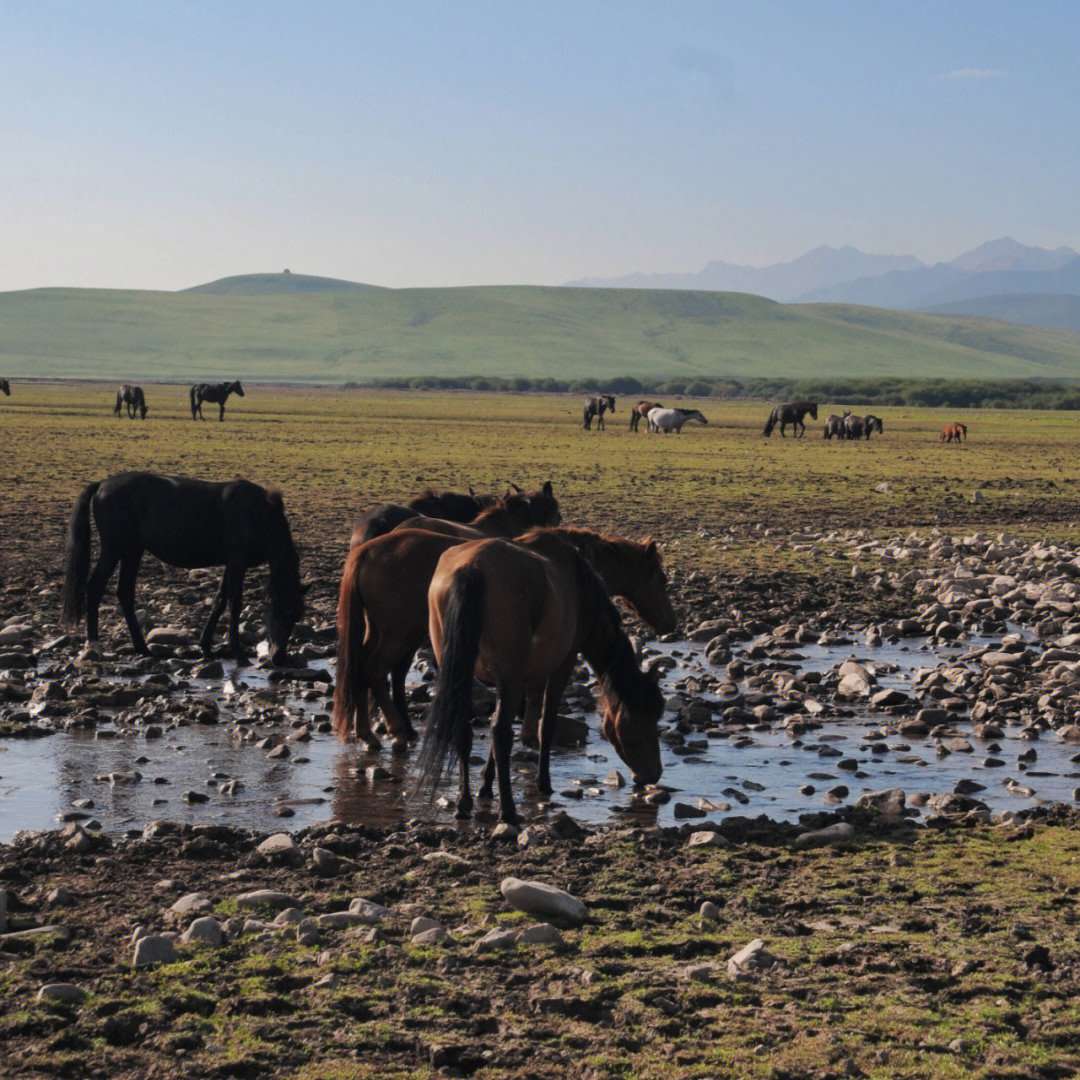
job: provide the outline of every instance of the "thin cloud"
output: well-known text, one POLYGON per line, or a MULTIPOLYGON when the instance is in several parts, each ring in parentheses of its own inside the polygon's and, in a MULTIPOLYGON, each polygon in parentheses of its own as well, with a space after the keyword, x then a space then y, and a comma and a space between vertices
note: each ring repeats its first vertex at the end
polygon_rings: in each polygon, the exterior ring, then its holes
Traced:
POLYGON ((981 69, 965 68, 955 70, 936 76, 934 81, 963 81, 996 79, 1008 77, 1008 72, 996 69, 981 69))

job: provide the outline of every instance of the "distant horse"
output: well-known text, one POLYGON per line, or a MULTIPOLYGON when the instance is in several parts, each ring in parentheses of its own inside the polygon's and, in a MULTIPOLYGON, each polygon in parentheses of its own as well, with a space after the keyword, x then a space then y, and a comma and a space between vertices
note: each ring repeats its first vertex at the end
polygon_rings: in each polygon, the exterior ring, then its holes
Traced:
POLYGON ((123 383, 118 389, 114 413, 117 418, 121 416, 122 407, 126 405, 129 419, 134 419, 137 411, 144 420, 148 411, 146 405, 144 393, 141 387, 123 383))
MULTIPOLYGON (((503 510, 516 517, 515 529, 519 532, 533 526, 557 524, 561 520, 551 481, 547 481, 539 489, 525 493, 517 492, 496 500, 487 510, 503 505, 503 510)), ((379 504, 362 513, 353 528, 350 540, 350 547, 388 533, 407 520, 420 516, 419 512, 411 506, 403 506, 396 504, 379 504)), ((501 535, 512 535, 515 530, 508 530, 501 535)), ((489 521, 488 535, 492 534, 489 521)), ((487 496, 475 496, 485 500, 487 496)))
MULTIPOLYGON (((427 588, 442 552, 470 538, 462 534, 441 535, 404 527, 351 550, 343 574, 338 607, 338 650, 334 713, 335 730, 342 739, 357 738, 374 750, 379 744, 370 727, 369 694, 382 711, 397 749, 402 749, 413 733, 408 718, 404 681, 415 652, 428 638, 427 588), (391 678, 391 691, 387 693, 386 677, 391 678)), ((641 543, 581 529, 553 528, 529 530, 516 541, 525 546, 551 544, 552 539, 575 547, 600 577, 608 594, 622 597, 641 618, 663 634, 675 629, 677 621, 669 597, 659 549, 651 539, 641 543)), ((540 702, 529 702, 522 737, 532 745, 537 737, 540 702)), ((443 522, 444 527, 468 531, 470 526, 443 522)))
POLYGON ((664 709, 663 697, 655 681, 640 671, 638 660, 598 577, 576 551, 558 542, 542 555, 510 541, 490 539, 468 542, 445 550, 438 563, 428 592, 429 632, 440 670, 418 761, 420 784, 437 785, 456 760, 460 771, 457 817, 467 817, 473 806, 468 773, 472 741, 472 686, 474 673, 496 687, 497 702, 491 724, 491 752, 499 784, 500 820, 515 823, 517 815, 510 786, 510 757, 514 724, 528 697, 543 698, 537 787, 550 793, 549 759, 556 713, 580 652, 597 675, 604 712, 602 731, 631 770, 636 785, 656 783, 662 772, 657 725, 664 709))
POLYGON ((639 423, 641 418, 647 418, 648 412, 655 408, 663 408, 661 403, 642 399, 631 408, 629 430, 636 432, 639 430, 639 423))
POLYGON ((615 399, 613 395, 600 395, 589 398, 584 407, 583 417, 585 430, 590 430, 593 417, 597 418, 598 430, 605 430, 604 415, 605 411, 615 412, 615 399))
POLYGON ((10 385, 8 379, 4 378, 0 378, 0 391, 6 396, 10 396, 10 385))
POLYGON ((844 420, 844 427, 845 437, 850 440, 855 439, 869 439, 873 431, 883 432, 883 425, 881 419, 873 415, 861 416, 847 415, 844 420))
POLYGON ((781 436, 785 438, 785 429, 788 424, 793 425, 793 436, 798 437, 805 436, 805 426, 804 417, 808 414, 814 419, 818 419, 816 402, 798 401, 776 406, 771 412, 763 431, 765 437, 770 436, 774 427, 779 423, 781 436))
POLYGON ((826 440, 835 437, 841 440, 845 438, 845 427, 844 423, 845 419, 851 415, 850 410, 846 410, 841 417, 833 413, 826 419, 824 427, 824 437, 826 440))
POLYGON ((264 562, 269 564, 267 627, 274 664, 284 663, 290 632, 303 613, 303 599, 308 587, 300 582, 298 556, 284 512, 281 494, 244 480, 216 483, 131 471, 89 484, 78 498, 69 523, 62 621, 67 628, 77 627, 85 611, 88 642, 98 640, 98 609, 109 579, 119 563, 117 594, 136 652, 149 652, 135 613, 135 583, 142 555, 148 551, 170 565, 191 568, 225 565, 224 576, 199 642, 205 653, 211 653, 214 631, 227 603, 230 608, 229 651, 240 663, 245 659, 238 632, 245 571, 264 562), (91 575, 91 509, 102 546, 98 560, 91 575))
POLYGON ((657 407, 650 410, 647 415, 647 421, 650 432, 660 432, 669 433, 674 430, 677 434, 681 434, 681 428, 688 420, 696 420, 705 425, 709 424, 707 420, 699 410, 686 410, 675 408, 667 408, 657 407))
POLYGON ((245 396, 241 383, 237 381, 214 384, 201 383, 191 386, 189 393, 192 415, 193 419, 205 419, 202 413, 202 402, 207 401, 219 404, 219 420, 223 422, 225 403, 230 394, 235 392, 240 397, 245 396))
POLYGON ((965 424, 957 422, 945 425, 942 429, 939 441, 951 443, 954 442, 959 443, 967 438, 967 429, 965 424))

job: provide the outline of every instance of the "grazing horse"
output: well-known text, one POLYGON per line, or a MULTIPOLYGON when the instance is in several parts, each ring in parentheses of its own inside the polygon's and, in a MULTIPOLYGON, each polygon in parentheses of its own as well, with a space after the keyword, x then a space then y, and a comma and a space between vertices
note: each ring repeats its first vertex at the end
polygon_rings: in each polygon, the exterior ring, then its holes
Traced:
POLYGON ((705 426, 709 423, 700 411, 657 407, 650 410, 647 415, 648 431, 670 433, 673 429, 677 434, 681 434, 681 428, 688 420, 696 420, 705 426))
POLYGON ((634 432, 639 431, 639 423, 642 418, 647 418, 648 412, 655 408, 663 408, 661 403, 642 399, 631 408, 629 429, 634 432))
POLYGON ((117 594, 136 652, 149 652, 135 613, 135 583, 142 555, 148 551, 170 565, 191 568, 225 565, 224 576, 199 642, 204 652, 211 653, 214 631, 227 603, 230 608, 229 651, 240 663, 245 659, 238 632, 245 571, 264 562, 269 564, 267 627, 274 664, 284 663, 290 632, 303 613, 303 599, 308 587, 300 582, 298 556, 284 512, 281 495, 244 480, 216 483, 131 471, 89 484, 77 499, 69 524, 62 620, 65 627, 76 628, 85 611, 88 643, 98 640, 98 609, 112 571, 120 564, 117 594), (91 575, 91 510, 101 542, 100 555, 91 575))
MULTIPOLYGON (((369 694, 383 713, 397 749, 402 749, 413 734, 408 718, 404 684, 414 653, 428 638, 427 589, 443 551, 473 537, 403 528, 352 549, 346 561, 339 597, 337 672, 333 723, 340 738, 363 740, 372 750, 380 746, 370 727, 369 694), (391 678, 391 691, 387 693, 387 676, 391 678)), ((547 528, 528 531, 517 542, 526 547, 566 543, 576 548, 600 577, 608 594, 620 596, 641 618, 663 634, 675 628, 677 620, 669 598, 660 553, 653 540, 640 543, 583 529, 547 528)), ((532 745, 538 736, 539 702, 529 704, 522 736, 532 745)), ((449 529, 470 529, 457 523, 443 523, 449 529)))
POLYGON ((4 378, 0 378, 0 391, 6 396, 10 396, 10 385, 8 379, 4 378))
POLYGON ((769 438, 774 427, 779 423, 781 436, 785 437, 785 429, 788 424, 792 424, 794 437, 800 437, 805 435, 805 425, 804 418, 808 413, 814 420, 818 418, 816 402, 798 401, 776 406, 772 411, 763 430, 763 435, 769 438))
POLYGON ((959 443, 967 438, 967 429, 965 424, 957 422, 945 425, 942 429, 939 441, 953 443, 951 442, 959 443))
POLYGON ((593 417, 597 418, 598 430, 605 430, 604 415, 606 411, 615 412, 615 397, 611 395, 600 395, 589 398, 584 407, 583 417, 585 430, 590 430, 593 417))
POLYGON ((490 539, 466 542, 442 553, 428 592, 430 638, 440 667, 418 764, 421 784, 437 785, 456 760, 460 771, 457 817, 468 817, 472 808, 468 769, 472 740, 472 684, 474 673, 496 686, 497 702, 491 724, 491 751, 499 784, 500 820, 511 823, 518 819, 510 786, 510 758, 514 721, 524 708, 527 697, 543 697, 537 783, 541 791, 550 793, 549 758, 556 713, 580 652, 597 675, 604 712, 602 731, 632 772, 635 785, 656 783, 662 772, 657 725, 663 711, 663 697, 655 681, 641 671, 634 650, 598 577, 575 550, 559 543, 543 555, 507 540, 490 539))
POLYGON ((213 384, 202 383, 193 385, 190 389, 189 394, 192 415, 193 419, 205 419, 202 413, 202 402, 207 401, 219 404, 219 420, 223 422, 225 403, 230 394, 234 392, 241 397, 245 396, 241 383, 236 381, 213 384))
POLYGON ((850 410, 846 410, 841 417, 833 413, 826 419, 824 427, 824 438, 827 440, 835 436, 837 438, 841 440, 845 438, 845 427, 844 423, 845 419, 851 415, 850 410))
POLYGON ((122 407, 126 405, 129 419, 134 419, 137 411, 144 420, 148 411, 146 405, 144 393, 141 387, 123 383, 118 389, 114 413, 119 419, 121 415, 122 407))
MULTIPOLYGON (((483 511, 502 505, 504 509, 519 516, 517 532, 533 526, 557 524, 561 520, 551 481, 547 481, 540 488, 528 493, 515 492, 497 500, 483 511)), ((411 506, 403 506, 396 504, 380 504, 362 513, 352 531, 350 542, 351 547, 392 531, 407 520, 421 516, 420 512, 411 506)), ((495 535, 490 523, 485 531, 489 535, 495 535)), ((512 529, 500 535, 513 535, 512 529)), ((447 518, 444 512, 441 520, 458 520, 447 518)))
POLYGON ((872 415, 863 416, 854 416, 849 414, 844 419, 844 437, 849 440, 865 438, 869 440, 873 431, 883 432, 883 424, 880 418, 872 415))

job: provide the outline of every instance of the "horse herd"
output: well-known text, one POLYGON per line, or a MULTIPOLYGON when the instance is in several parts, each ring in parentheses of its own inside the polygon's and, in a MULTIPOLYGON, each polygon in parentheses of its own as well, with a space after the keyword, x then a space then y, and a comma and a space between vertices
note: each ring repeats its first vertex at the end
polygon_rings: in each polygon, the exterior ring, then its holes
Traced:
MULTIPOLYGON (((580 655, 596 674, 604 733, 640 785, 655 783, 661 774, 658 726, 664 702, 655 680, 644 673, 610 596, 618 596, 660 633, 676 628, 658 545, 564 526, 550 481, 534 491, 509 490, 503 495, 425 491, 405 505, 381 504, 365 512, 354 526, 339 591, 333 726, 343 741, 362 740, 372 751, 381 745, 371 726, 372 704, 381 710, 395 750, 404 750, 416 736, 408 717, 404 678, 419 647, 429 641, 438 664, 438 675, 418 764, 420 781, 435 787, 456 761, 459 771, 458 817, 468 817, 473 804, 468 769, 472 738, 474 674, 496 690, 489 756, 479 794, 490 798, 497 777, 501 820, 516 822, 509 767, 515 720, 523 718, 522 740, 539 748, 537 786, 550 794, 550 749, 560 701, 580 655)), ((135 583, 142 555, 148 551, 170 565, 189 568, 225 565, 221 584, 200 638, 200 648, 210 655, 218 621, 228 605, 228 651, 241 663, 245 658, 239 631, 245 573, 255 565, 268 564, 266 623, 273 664, 286 665, 289 636, 303 614, 306 591, 281 495, 244 480, 216 483, 131 471, 88 485, 77 499, 68 527, 62 623, 75 629, 85 615, 87 648, 94 648, 99 634, 98 609, 111 575, 119 565, 118 599, 136 652, 149 652, 135 613, 135 583), (101 554, 91 571, 91 518, 97 526, 101 554)))
MULTIPOLYGON (((219 405, 219 421, 223 421, 226 401, 231 394, 235 393, 241 397, 245 396, 240 380, 214 384, 202 383, 191 385, 189 392, 189 402, 193 419, 205 419, 202 412, 202 403, 208 401, 219 405)), ((125 406, 129 419, 135 419, 137 414, 141 419, 145 419, 148 411, 144 391, 140 386, 124 383, 118 389, 113 414, 120 417, 125 406)), ((0 380, 0 386, 6 393, 10 393, 5 380, 0 380)))

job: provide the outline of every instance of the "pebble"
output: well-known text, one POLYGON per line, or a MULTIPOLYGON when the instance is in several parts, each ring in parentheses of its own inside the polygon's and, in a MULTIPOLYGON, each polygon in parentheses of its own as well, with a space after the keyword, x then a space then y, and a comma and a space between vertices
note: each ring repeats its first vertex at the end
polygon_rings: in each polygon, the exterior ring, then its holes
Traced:
POLYGON ((776 958, 765 949, 765 942, 761 939, 755 939, 749 943, 727 960, 727 970, 730 977, 735 978, 744 977, 769 968, 776 962, 776 958))

